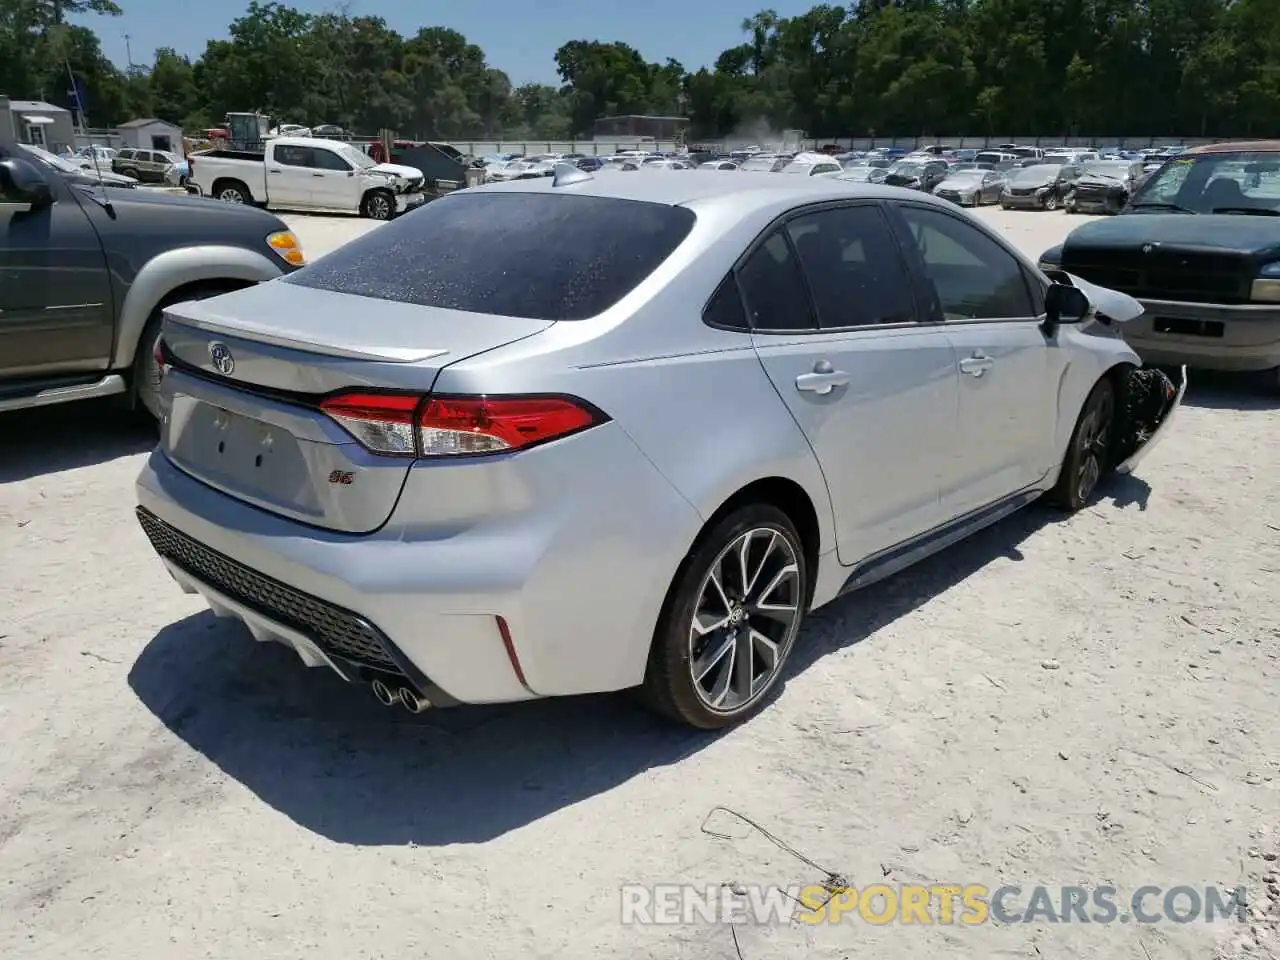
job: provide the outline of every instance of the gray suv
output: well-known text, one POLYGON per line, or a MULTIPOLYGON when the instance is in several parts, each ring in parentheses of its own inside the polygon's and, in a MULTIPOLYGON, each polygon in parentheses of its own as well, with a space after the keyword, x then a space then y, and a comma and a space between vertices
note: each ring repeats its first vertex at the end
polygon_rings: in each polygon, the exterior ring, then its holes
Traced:
POLYGON ((175 164, 176 158, 170 154, 160 150, 126 148, 119 151, 112 161, 113 172, 145 182, 164 183, 167 179, 168 172, 175 164))
POLYGON ((154 355, 162 308, 182 301, 201 299, 279 277, 298 269, 304 262, 300 243, 282 220, 264 211, 190 197, 98 185, 85 178, 65 177, 14 143, 0 140, 0 412, 115 394, 156 414, 159 374, 154 355))

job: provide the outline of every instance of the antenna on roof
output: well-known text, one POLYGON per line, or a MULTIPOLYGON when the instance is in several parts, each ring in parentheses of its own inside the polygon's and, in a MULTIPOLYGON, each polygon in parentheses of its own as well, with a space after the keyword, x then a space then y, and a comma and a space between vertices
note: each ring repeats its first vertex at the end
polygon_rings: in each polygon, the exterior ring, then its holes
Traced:
POLYGON ((71 84, 69 92, 74 100, 76 110, 81 119, 82 127, 85 131, 89 144, 90 155, 92 159, 101 196, 101 204, 108 213, 114 215, 112 204, 103 179, 100 167, 98 153, 93 144, 92 136, 89 132, 84 102, 80 92, 81 88, 73 71, 69 60, 64 61, 71 84))
POLYGON ((595 179, 591 173, 580 168, 571 163, 562 161, 555 164, 553 174, 553 187, 563 187, 595 179))

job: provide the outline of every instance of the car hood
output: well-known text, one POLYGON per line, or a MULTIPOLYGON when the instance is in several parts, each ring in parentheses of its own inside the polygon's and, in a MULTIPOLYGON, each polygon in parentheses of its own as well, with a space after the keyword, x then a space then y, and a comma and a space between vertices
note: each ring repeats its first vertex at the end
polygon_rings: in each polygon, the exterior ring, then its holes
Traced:
POLYGON ((79 184, 97 185, 99 182, 106 186, 135 187, 139 181, 134 178, 102 170, 99 174, 91 169, 86 169, 76 174, 63 173, 63 177, 67 180, 79 184))
POLYGON ((1097 172, 1082 173, 1077 179, 1075 183, 1082 184, 1093 184, 1105 186, 1111 186, 1121 184, 1124 179, 1124 175, 1120 174, 1113 174, 1097 172))
POLYGON ((884 178, 884 183, 892 185, 901 185, 918 182, 921 175, 896 173, 889 173, 884 178))
POLYGON ((419 169, 410 166, 391 163, 380 163, 368 169, 368 172, 378 173, 397 176, 406 179, 420 179, 424 176, 419 169))
POLYGON ((942 190, 962 191, 975 190, 979 188, 982 184, 982 178, 978 177, 971 177, 957 176, 957 177, 945 179, 939 185, 937 189, 942 190))
MULTIPOLYGON (((220 217, 240 217, 249 220, 255 218, 271 232, 285 229, 281 221, 272 214, 249 205, 230 204, 211 198, 141 189, 109 190, 107 194, 113 206, 121 208, 168 208, 174 211, 176 217, 187 218, 203 214, 220 217)), ((102 191, 97 185, 84 183, 77 186, 82 196, 94 199, 101 197, 102 191)))
POLYGON ((1156 244, 1166 249, 1215 253, 1232 253, 1263 257, 1280 256, 1280 218, 1219 214, 1188 215, 1165 213, 1144 214, 1136 212, 1127 212, 1122 215, 1085 224, 1073 231, 1064 242, 1064 255, 1069 258, 1072 253, 1098 250, 1141 249, 1147 244, 1156 244))

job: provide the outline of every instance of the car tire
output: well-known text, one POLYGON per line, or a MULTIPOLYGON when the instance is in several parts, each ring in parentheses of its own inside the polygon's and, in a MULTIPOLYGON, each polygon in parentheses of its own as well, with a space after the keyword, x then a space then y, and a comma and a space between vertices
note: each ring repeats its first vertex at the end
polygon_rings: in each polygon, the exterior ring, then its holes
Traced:
POLYGON ((247 205, 252 203, 252 198, 246 186, 236 181, 223 181, 215 185, 212 194, 216 199, 229 203, 247 205))
POLYGON ((1002 201, 1000 203, 1001 208, 1006 211, 1012 209, 1011 205, 1002 201))
POLYGON ((142 180, 137 169, 132 167, 122 167, 116 172, 123 176, 128 176, 138 180, 142 180))
POLYGON ((655 630, 641 695, 649 706, 670 719, 703 730, 723 728, 747 718, 756 711, 777 682, 793 647, 809 600, 809 574, 804 546, 793 522, 780 510, 768 504, 749 504, 731 512, 704 532, 677 571, 655 630))
POLYGON ((159 368, 154 355, 156 342, 159 337, 165 308, 177 303, 205 299, 238 289, 240 285, 233 283, 223 286, 216 284, 188 289, 187 293, 166 298, 152 312, 139 339, 135 352, 132 371, 130 396, 136 409, 140 409, 154 421, 160 420, 159 390, 160 386, 159 368))
POLYGON ((1114 466, 1114 454, 1116 439, 1116 392, 1110 380, 1105 378, 1096 384, 1083 405, 1070 440, 1057 483, 1049 495, 1050 502, 1069 513, 1077 511, 1085 506, 1114 466))
POLYGON ((366 218, 381 221, 389 220, 394 216, 395 208, 395 202, 394 195, 385 190, 372 190, 364 198, 361 204, 361 215, 366 218))
POLYGON ((1058 208, 1058 197, 1053 193, 1049 193, 1043 198, 1042 205, 1043 210, 1050 212, 1056 211, 1058 208))

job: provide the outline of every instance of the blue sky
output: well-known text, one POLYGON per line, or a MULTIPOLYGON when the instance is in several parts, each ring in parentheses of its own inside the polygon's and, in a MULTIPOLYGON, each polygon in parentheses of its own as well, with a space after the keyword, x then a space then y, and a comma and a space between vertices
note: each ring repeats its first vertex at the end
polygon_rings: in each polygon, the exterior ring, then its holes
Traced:
MULTIPOLYGON (((556 48, 570 39, 624 41, 637 48, 648 61, 661 62, 672 56, 691 70, 711 64, 723 49, 742 42, 741 20, 767 7, 786 17, 810 9, 817 0, 464 0, 460 3, 426 3, 419 6, 384 0, 358 0, 350 5, 352 14, 382 16, 392 28, 407 34, 426 24, 455 28, 484 50, 491 66, 506 71, 515 85, 529 82, 558 83, 553 57, 556 48)), ((249 0, 201 0, 174 5, 173 0, 118 0, 125 14, 118 18, 92 17, 83 21, 99 34, 105 54, 123 67, 127 64, 125 34, 129 34, 134 63, 150 63, 155 48, 169 45, 195 59, 210 39, 226 37, 227 25, 245 11, 249 0)), ((291 5, 311 13, 336 8, 332 0, 301 0, 291 5)))

